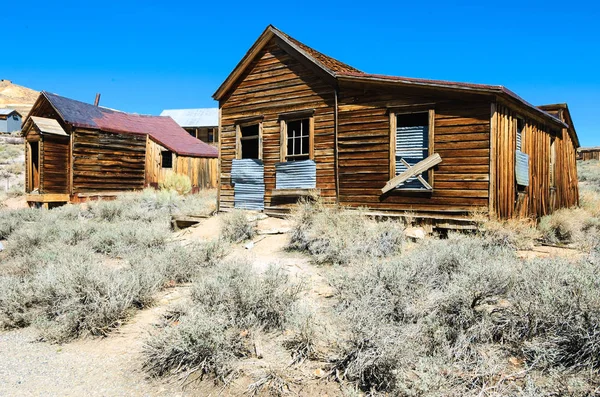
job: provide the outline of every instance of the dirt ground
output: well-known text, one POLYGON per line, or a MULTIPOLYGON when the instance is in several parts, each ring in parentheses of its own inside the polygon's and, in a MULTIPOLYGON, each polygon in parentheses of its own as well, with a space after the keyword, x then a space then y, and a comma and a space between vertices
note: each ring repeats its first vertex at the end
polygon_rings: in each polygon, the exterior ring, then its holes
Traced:
MULTIPOLYGON (((243 362, 244 376, 237 379, 225 390, 209 381, 187 383, 178 379, 156 380, 148 378, 141 369, 143 342, 169 308, 186 301, 189 287, 183 286, 162 291, 154 307, 137 312, 128 323, 105 338, 84 339, 62 345, 55 345, 36 341, 36 334, 33 328, 14 330, 0 333, 0 396, 31 396, 50 395, 73 396, 182 396, 239 395, 245 393, 250 385, 274 367, 290 360, 289 353, 280 346, 280 336, 265 338, 261 341, 265 353, 262 359, 248 359, 243 362)), ((263 270, 270 264, 279 264, 289 271, 290 275, 301 277, 308 287, 307 294, 324 308, 331 307, 330 298, 334 294, 320 269, 310 263, 307 257, 299 253, 285 251, 288 235, 282 234, 257 235, 251 247, 246 243, 236 245, 229 256, 250 258, 255 268, 263 270)), ((319 363, 311 363, 300 367, 288 368, 289 382, 293 384, 295 379, 303 379, 302 388, 294 391, 300 395, 340 395, 339 384, 318 380, 323 373, 319 363)), ((187 244, 214 238, 219 234, 219 216, 205 219, 201 225, 175 233, 176 238, 187 244)), ((286 221, 274 218, 258 220, 257 227, 260 233, 285 231, 290 228, 286 221)))
POLYGON ((5 200, 2 202, 3 208, 13 210, 19 209, 23 209, 28 207, 25 197, 26 196, 18 196, 20 197, 9 198, 5 200))
MULTIPOLYGON (((62 345, 37 342, 35 332, 32 328, 0 332, 0 396, 31 396, 50 395, 73 396, 185 396, 240 395, 246 393, 251 384, 274 368, 285 372, 287 381, 292 385, 302 383, 293 391, 299 395, 307 396, 314 395, 342 395, 339 384, 321 379, 324 373, 325 363, 307 362, 299 366, 281 366, 290 360, 289 353, 281 347, 282 334, 262 336, 264 354, 262 359, 250 358, 242 362, 243 374, 225 389, 208 380, 190 383, 190 379, 174 379, 160 380, 148 379, 141 368, 143 343, 166 311, 175 305, 184 303, 188 296, 188 286, 182 286, 162 291, 154 307, 137 312, 129 322, 106 338, 85 339, 62 345)), ((306 297, 318 304, 320 312, 331 310, 333 303, 333 290, 327 281, 326 273, 328 268, 313 265, 304 254, 285 251, 290 225, 286 220, 266 217, 256 214, 258 234, 251 243, 242 243, 233 247, 230 257, 248 257, 257 270, 265 270, 269 264, 280 264, 292 276, 303 280, 307 286, 306 297)), ((220 216, 215 216, 204 220, 197 226, 175 233, 174 238, 186 244, 213 239, 219 234, 220 216)), ((537 247, 532 251, 522 251, 518 254, 524 258, 556 256, 576 257, 577 251, 551 247, 537 247)), ((21 201, 9 202, 10 208, 17 208, 21 201)), ((323 332, 336 332, 330 329, 323 332)))

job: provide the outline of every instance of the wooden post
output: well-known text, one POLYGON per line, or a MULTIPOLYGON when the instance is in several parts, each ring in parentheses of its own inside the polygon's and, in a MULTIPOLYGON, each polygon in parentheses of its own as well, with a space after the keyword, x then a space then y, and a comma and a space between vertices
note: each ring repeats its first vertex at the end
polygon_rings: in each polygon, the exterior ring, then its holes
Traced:
POLYGON ((490 164, 489 187, 489 202, 488 213, 490 218, 495 219, 496 217, 495 201, 496 187, 496 172, 497 174, 496 165, 496 141, 498 133, 497 128, 497 122, 496 103, 492 101, 490 112, 490 140, 489 151, 490 164))

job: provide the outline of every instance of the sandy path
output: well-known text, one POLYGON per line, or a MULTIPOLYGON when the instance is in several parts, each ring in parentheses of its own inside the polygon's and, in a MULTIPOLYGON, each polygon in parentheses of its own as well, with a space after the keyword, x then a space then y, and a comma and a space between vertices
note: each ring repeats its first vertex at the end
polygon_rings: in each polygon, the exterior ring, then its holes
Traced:
MULTIPOLYGON (((131 320, 106 338, 95 338, 78 340, 64 345, 55 345, 36 341, 36 333, 33 327, 0 333, 0 396, 162 396, 214 395, 224 391, 211 382, 203 382, 182 390, 179 383, 148 379, 141 368, 143 343, 150 331, 169 307, 187 298, 188 287, 179 287, 163 291, 154 307, 136 313, 131 320)), ((306 294, 323 308, 331 304, 332 291, 324 274, 325 269, 312 265, 305 255, 284 250, 289 238, 287 234, 258 235, 251 250, 244 248, 245 243, 233 246, 229 257, 248 257, 256 269, 263 272, 269 264, 279 264, 293 277, 299 276, 307 285, 306 294)), ((177 238, 186 240, 190 243, 212 239, 219 234, 220 216, 207 219, 196 227, 177 233, 177 238)), ((288 353, 280 348, 271 350, 262 361, 248 360, 251 372, 269 368, 276 363, 288 362, 288 353)), ((257 226, 259 230, 285 230, 289 228, 287 221, 274 218, 260 219, 257 226)), ((324 385, 308 381, 300 395, 323 394, 323 387, 330 392, 337 389, 337 385, 324 385)), ((227 395, 243 393, 252 380, 246 377, 235 382, 230 389, 223 392, 227 395)), ((272 341, 264 340, 267 345, 272 341)))
POLYGON ((0 396, 170 396, 184 395, 177 386, 148 379, 141 369, 141 351, 147 334, 169 306, 186 296, 186 286, 163 291, 156 305, 149 309, 137 312, 130 322, 106 338, 85 339, 62 345, 37 342, 34 328, 23 329, 0 333, 0 396))

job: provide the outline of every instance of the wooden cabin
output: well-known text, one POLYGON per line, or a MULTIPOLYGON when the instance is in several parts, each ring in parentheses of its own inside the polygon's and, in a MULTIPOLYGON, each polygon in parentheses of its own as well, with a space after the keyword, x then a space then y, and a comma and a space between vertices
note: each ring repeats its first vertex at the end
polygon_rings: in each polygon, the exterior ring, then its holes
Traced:
POLYGON ((588 147, 584 148, 579 148, 577 152, 577 159, 580 160, 584 161, 593 160, 599 161, 600 159, 600 147, 588 147))
POLYGON ((285 212, 300 196, 318 194, 326 202, 351 207, 366 207, 375 212, 429 219, 441 226, 448 224, 461 225, 472 212, 483 212, 498 218, 541 217, 556 208, 577 205, 578 195, 575 154, 578 141, 570 119, 562 119, 530 104, 511 91, 501 86, 418 79, 365 73, 311 48, 269 25, 212 97, 220 102, 219 167, 219 209, 225 211, 235 207, 256 209, 275 214, 285 212))
POLYGON ((161 116, 167 116, 173 119, 192 136, 212 145, 216 146, 218 139, 218 108, 198 108, 196 109, 166 109, 161 112, 161 116))
POLYGON ((28 202, 44 204, 84 201, 92 197, 113 196, 118 192, 141 189, 147 186, 158 186, 169 172, 188 175, 195 189, 216 187, 217 177, 217 149, 192 137, 169 117, 149 116, 126 113, 77 101, 42 91, 23 125, 22 133, 25 138, 26 152, 26 189, 28 202))

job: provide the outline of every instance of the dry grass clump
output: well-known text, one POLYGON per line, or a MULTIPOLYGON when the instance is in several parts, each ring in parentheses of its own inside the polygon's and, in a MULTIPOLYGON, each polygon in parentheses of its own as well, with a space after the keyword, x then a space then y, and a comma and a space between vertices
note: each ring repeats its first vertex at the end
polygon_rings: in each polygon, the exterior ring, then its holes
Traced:
POLYGON ((600 375, 600 333, 597 326, 600 320, 600 297, 597 293, 600 282, 598 258, 575 264, 559 260, 519 261, 510 250, 488 245, 484 239, 462 236, 452 236, 449 240, 428 240, 406 256, 370 265, 353 277, 342 275, 334 279, 340 301, 340 312, 348 327, 349 335, 340 342, 340 355, 334 360, 332 372, 336 377, 356 383, 361 390, 368 392, 378 391, 404 395, 477 395, 488 389, 501 395, 515 393, 522 385, 512 374, 531 377, 537 389, 548 393, 543 374, 553 370, 556 378, 579 379, 583 390, 589 390, 591 379, 600 375))
POLYGON ((559 209, 550 215, 542 217, 538 227, 545 242, 555 244, 570 244, 582 249, 592 249, 600 245, 600 218, 594 216, 589 212, 582 208, 574 208, 570 209, 559 209))
POLYGON ((537 241, 541 238, 541 232, 536 229, 535 223, 528 219, 523 220, 517 219, 513 219, 505 221, 500 221, 488 220, 479 224, 479 233, 490 245, 495 246, 505 247, 518 250, 525 250, 532 249, 537 241))
POLYGON ((281 267, 270 265, 262 275, 253 270, 250 262, 244 261, 232 261, 216 267, 212 276, 203 278, 195 282, 192 291, 192 299, 196 304, 207 307, 216 312, 227 313, 236 326, 242 328, 261 327, 267 329, 277 329, 282 327, 288 310, 291 304, 297 300, 303 287, 302 283, 292 283, 288 275, 281 267))
POLYGON ((159 211, 163 212, 167 217, 169 214, 186 215, 209 215, 215 212, 216 206, 216 189, 203 190, 197 193, 184 195, 179 194, 173 190, 157 190, 150 188, 146 188, 140 193, 125 193, 119 196, 119 201, 128 203, 131 208, 141 216, 148 213, 155 213, 159 211))
POLYGON ((132 310, 152 304, 154 294, 163 288, 191 280, 201 268, 213 266, 226 253, 220 241, 185 247, 168 242, 170 204, 162 205, 158 196, 145 192, 135 197, 131 194, 113 201, 97 201, 85 206, 68 205, 49 211, 32 209, 0 212, 2 237, 7 238, 6 251, 0 266, 0 328, 24 327, 33 324, 41 331, 42 338, 56 342, 63 342, 85 335, 104 336, 127 318, 132 310))
POLYGON ((181 195, 188 194, 192 189, 191 179, 187 175, 183 174, 178 174, 174 172, 170 171, 165 175, 164 180, 160 182, 159 187, 161 190, 174 191, 181 195))
POLYGON ((282 329, 291 306, 297 301, 303 285, 291 281, 280 267, 270 266, 263 275, 252 270, 250 262, 242 260, 233 260, 208 270, 202 277, 195 280, 192 291, 192 306, 177 316, 177 320, 167 324, 162 330, 150 338, 144 351, 145 360, 144 367, 152 376, 159 376, 181 373, 206 375, 211 374, 218 380, 223 381, 233 372, 235 359, 249 354, 247 335, 262 329, 267 330, 282 329))
POLYGON ((403 239, 403 227, 400 223, 389 221, 378 222, 370 219, 356 211, 345 210, 338 207, 328 207, 319 202, 304 201, 299 203, 290 217, 293 223, 288 248, 307 252, 312 258, 315 263, 347 264, 353 261, 363 258, 379 258, 388 256, 399 252, 401 248, 403 239))
POLYGON ((591 214, 592 216, 596 217, 600 217, 600 190, 597 191, 588 189, 580 189, 580 207, 591 214))
POLYGON ((226 214, 225 213, 221 219, 221 237, 226 241, 234 243, 242 242, 251 239, 256 235, 254 222, 249 220, 245 212, 241 210, 234 210, 226 214))
POLYGON ((319 358, 317 343, 319 339, 319 335, 322 331, 319 326, 316 308, 307 301, 298 301, 288 311, 285 325, 290 337, 284 341, 284 347, 292 354, 292 364, 300 364, 308 359, 313 360, 319 358))
POLYGON ((296 394, 292 391, 291 386, 295 381, 289 379, 289 377, 284 371, 280 371, 273 368, 267 368, 267 369, 259 371, 254 375, 254 382, 249 385, 246 391, 247 395, 254 396, 267 395, 276 397, 296 394))
POLYGON ((144 359, 143 368, 152 376, 162 376, 176 374, 183 372, 196 373, 202 375, 212 375, 215 379, 225 382, 226 378, 233 372, 235 359, 247 353, 238 331, 230 327, 228 319, 224 316, 204 311, 202 307, 195 307, 179 318, 179 321, 163 329, 148 340, 144 349, 144 359))

